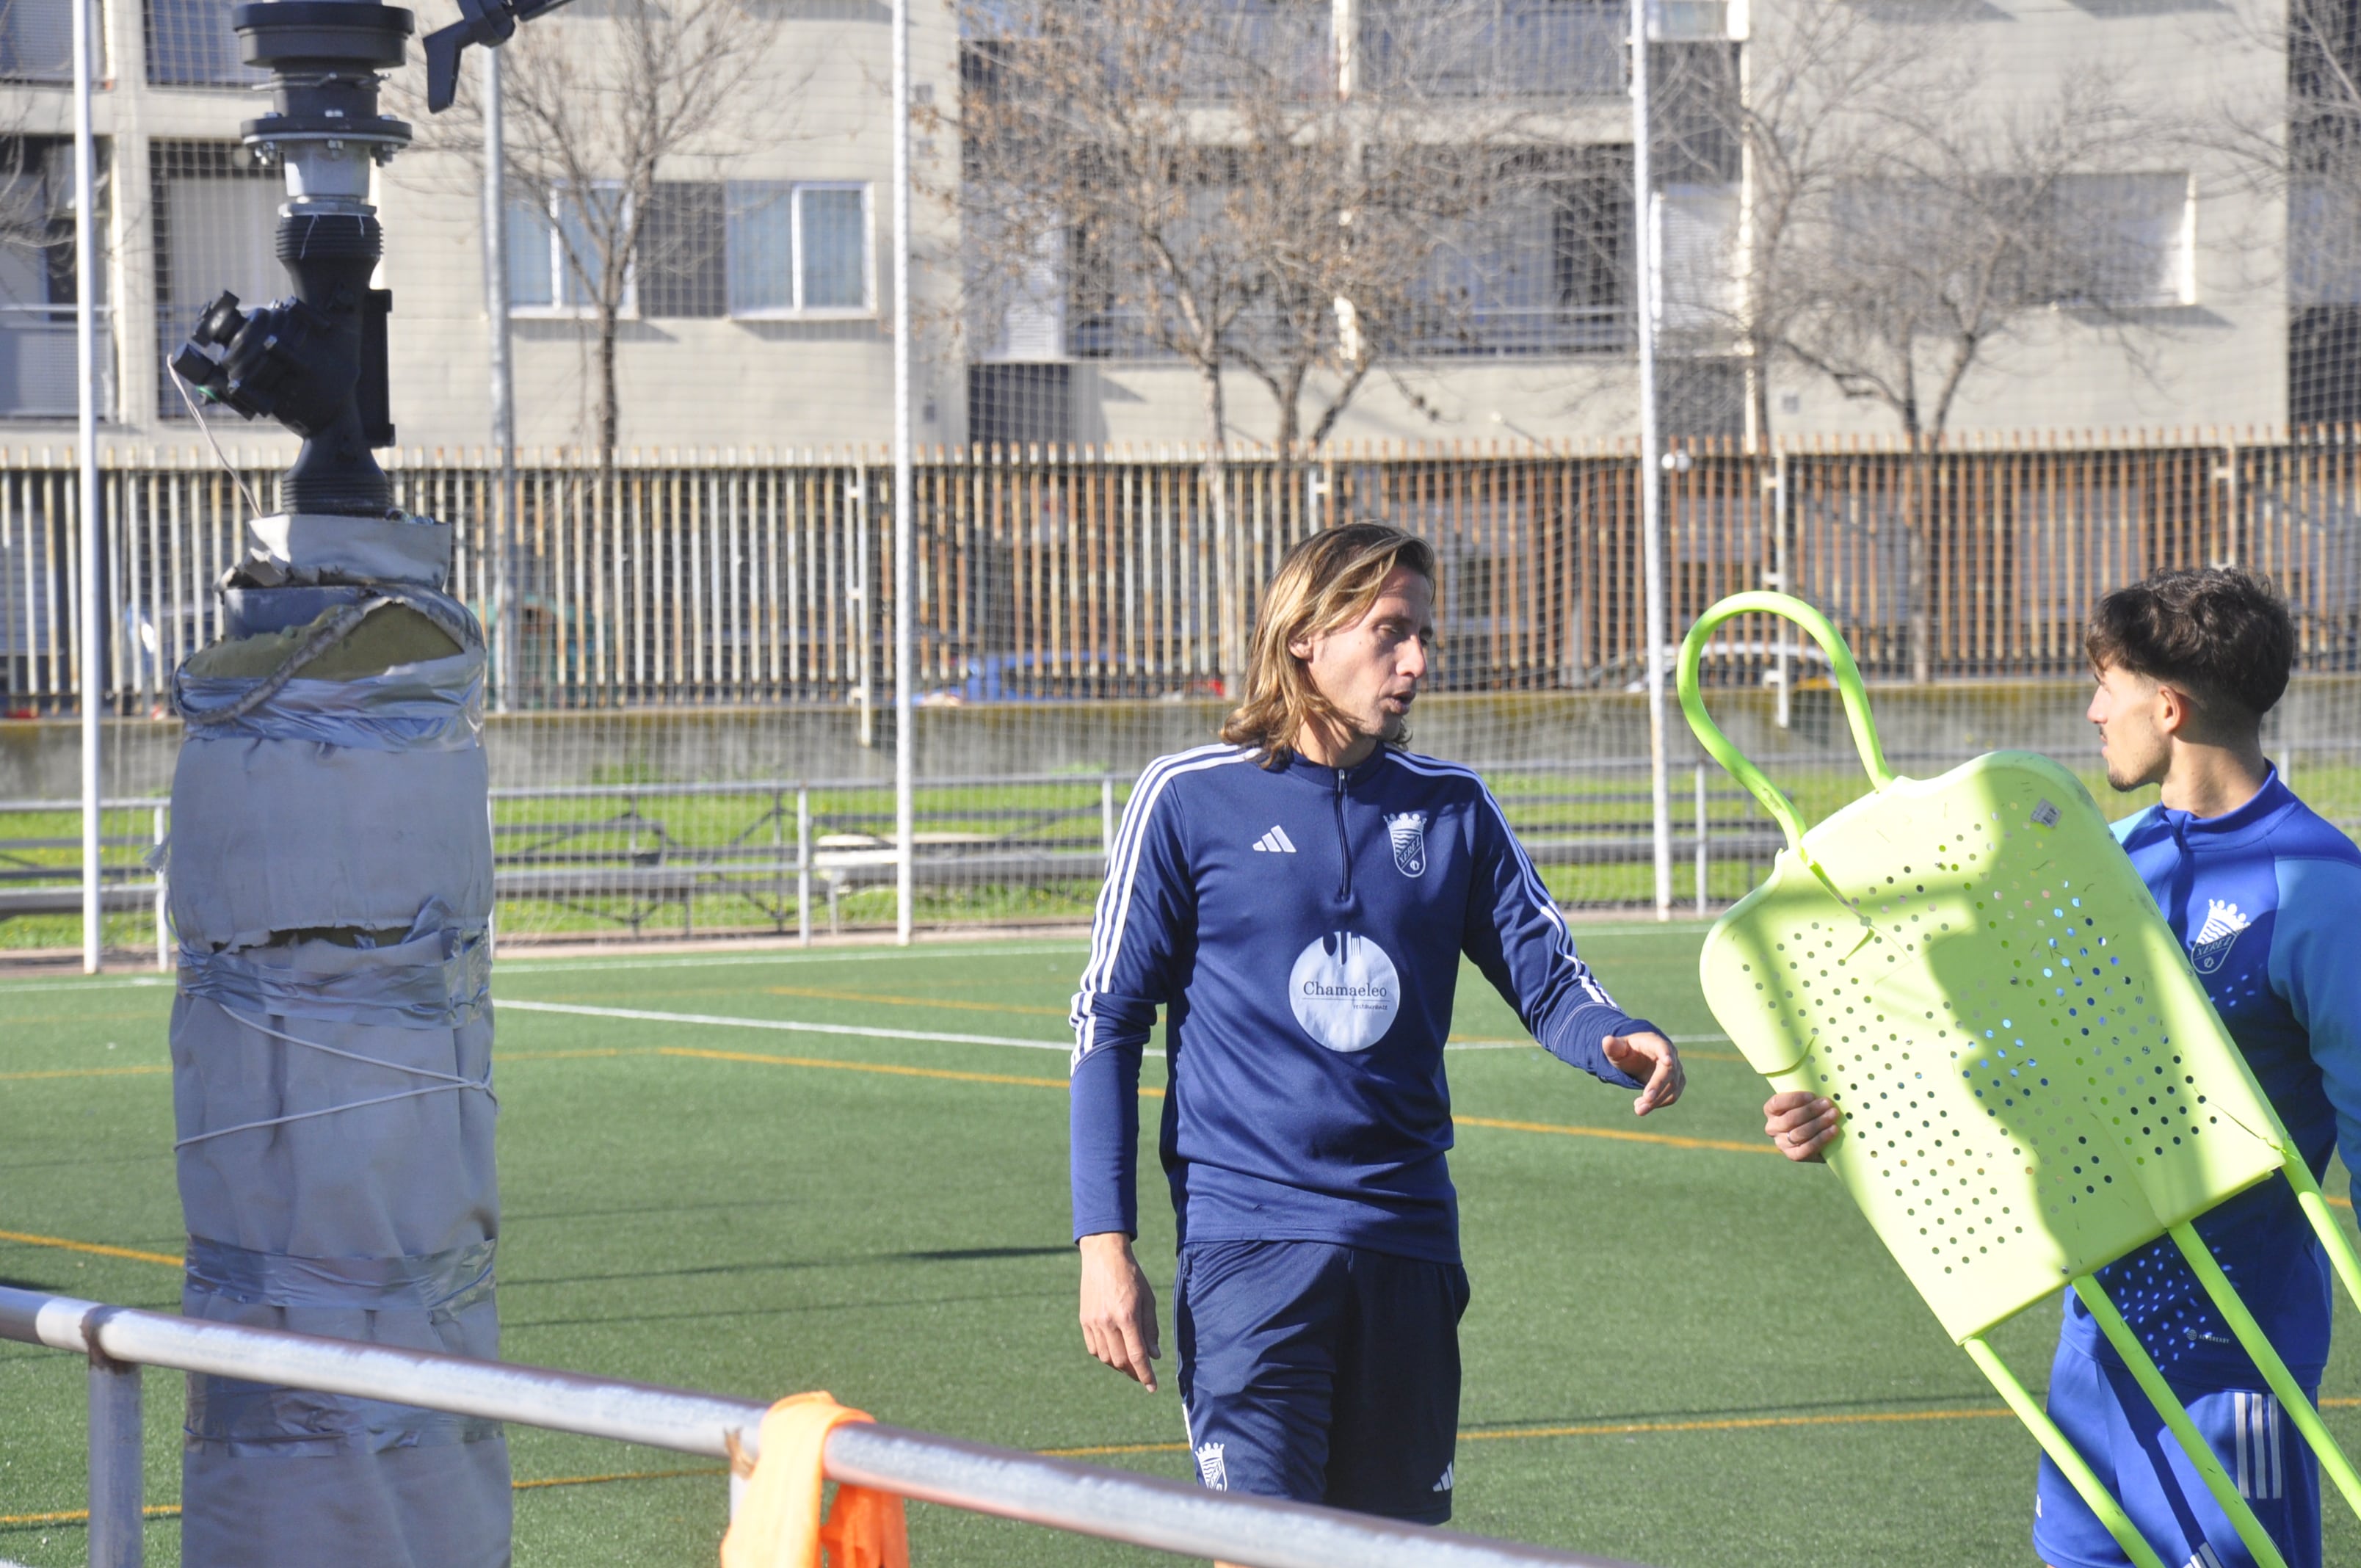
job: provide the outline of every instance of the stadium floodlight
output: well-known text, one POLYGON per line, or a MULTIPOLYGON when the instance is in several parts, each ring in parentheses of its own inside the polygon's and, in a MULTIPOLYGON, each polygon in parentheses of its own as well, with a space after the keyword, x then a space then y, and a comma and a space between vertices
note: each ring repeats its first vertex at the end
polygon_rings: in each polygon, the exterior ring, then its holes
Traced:
POLYGON ((430 113, 438 113, 451 105, 456 95, 458 67, 465 48, 470 44, 494 48, 511 38, 519 22, 529 20, 565 5, 569 0, 458 0, 462 19, 427 36, 423 42, 428 71, 427 103, 430 113))
MULTIPOLYGON (((498 1234, 489 998, 491 847, 481 728, 486 643, 476 616, 445 591, 455 540, 450 526, 399 510, 372 450, 394 442, 386 361, 391 293, 370 286, 383 249, 372 174, 410 141, 410 126, 379 112, 380 73, 403 62, 412 14, 373 0, 266 0, 232 10, 244 63, 269 70, 273 108, 242 126, 244 144, 285 173, 276 251, 293 285, 290 298, 250 306, 225 292, 208 306, 170 367, 192 407, 273 419, 303 439, 281 486, 284 511, 249 520, 258 547, 223 580, 222 641, 192 655, 174 674, 174 703, 189 725, 174 777, 170 899, 180 941, 181 999, 171 1024, 179 1179, 189 1240, 182 1306, 186 1316, 496 1357, 494 1255, 498 1234)), ((192 1374, 183 1467, 181 1561, 194 1568, 258 1562, 337 1562, 352 1568, 486 1567, 509 1561, 511 1507, 507 1452, 496 1423, 385 1402, 192 1374)), ((496 40, 546 5, 466 3, 467 20, 435 37, 442 102, 462 43, 496 40)))
POLYGON ((2169 1234, 2349 1503, 2361 1513, 2361 1480, 2224 1276, 2192 1222, 2231 1197, 2276 1178, 2287 1180, 2348 1289, 2361 1302, 2361 1261, 2336 1225, 2304 1159, 2230 1037, 2151 895, 2080 781, 2048 757, 1993 751, 1927 781, 1895 777, 1885 763, 1857 666, 1834 625, 1804 602, 1755 591, 1724 599, 1697 621, 1680 652, 1678 696, 1700 743, 1771 811, 1787 838, 1768 879, 1716 922, 1699 960, 1706 1000, 1739 1050, 1775 1088, 1828 1098, 1846 1118, 1826 1160, 1944 1327, 1984 1372, 2135 1563, 2160 1568, 2159 1557, 2070 1443, 1988 1345, 1991 1329, 2069 1286, 2083 1300, 2259 1563, 2283 1562, 2247 1503, 2099 1281, 2097 1269, 2169 1234), (1807 830, 1794 805, 1731 743, 1703 707, 1697 671, 1717 626, 1747 613, 1781 616, 1801 624, 1827 652, 1872 792, 1807 830))

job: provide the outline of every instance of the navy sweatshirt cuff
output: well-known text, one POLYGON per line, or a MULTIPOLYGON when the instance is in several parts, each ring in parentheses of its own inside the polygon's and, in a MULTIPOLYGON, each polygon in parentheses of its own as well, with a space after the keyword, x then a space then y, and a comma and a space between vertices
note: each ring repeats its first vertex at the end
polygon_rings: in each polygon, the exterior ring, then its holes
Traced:
POLYGON ((1589 1004, 1574 1011, 1555 1037, 1543 1044, 1561 1058, 1613 1086, 1635 1089, 1643 1087, 1642 1082, 1607 1062, 1602 1043, 1609 1036, 1664 1032, 1651 1022, 1631 1016, 1611 1006, 1589 1004))

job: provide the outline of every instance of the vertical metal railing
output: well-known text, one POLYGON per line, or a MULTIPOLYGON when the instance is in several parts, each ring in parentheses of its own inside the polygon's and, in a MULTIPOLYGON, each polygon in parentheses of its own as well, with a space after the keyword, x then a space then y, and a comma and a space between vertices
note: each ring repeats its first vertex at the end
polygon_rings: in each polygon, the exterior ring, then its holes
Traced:
MULTIPOLYGON (((1676 627, 1725 594, 1773 579, 1831 613, 1872 678, 1909 678, 1912 559, 1922 558, 1931 635, 1927 673, 1944 678, 2069 676, 2079 670, 2081 618, 2093 596, 2159 565, 2237 559, 2272 575, 2297 609, 2304 671, 2351 668, 2361 657, 2361 436, 2330 430, 2287 440, 2166 435, 2101 444, 2027 437, 1914 454, 1852 442, 1799 443, 1765 455, 1711 441, 1688 442, 1663 476, 1667 598, 1676 627)), ((821 452, 675 458, 629 455, 609 471, 558 451, 520 456, 513 691, 521 706, 593 707, 657 703, 845 702, 879 687, 875 631, 895 610, 889 534, 891 468, 877 452, 821 452)), ((1220 587, 1202 467, 1185 448, 924 451, 912 469, 914 674, 917 691, 969 702, 1207 694, 1219 677, 1220 587)), ((1442 690, 1619 689, 1643 676, 1638 466, 1631 451, 1446 443, 1414 448, 1344 443, 1301 457, 1236 456, 1226 473, 1248 598, 1290 543, 1339 517, 1389 521, 1429 537, 1441 555, 1442 690)), ((145 714, 167 697, 171 669, 218 632, 213 583, 243 549, 242 510, 228 477, 193 454, 134 466, 117 454, 104 468, 104 654, 114 710, 145 714)), ((71 706, 80 669, 71 453, 0 452, 0 655, 12 711, 63 711, 71 706)), ((500 484, 494 454, 409 454, 392 465, 399 504, 458 523, 454 591, 490 613, 497 561, 475 535, 500 484)), ((1776 628, 1742 618, 1716 635, 1711 674, 1752 684, 1781 667, 1776 628)), ((274 466, 244 453, 239 470, 267 499, 274 466)))
POLYGON ((88 1351, 88 1420, 89 1561, 92 1568, 140 1568, 144 1553, 144 1501, 142 1383, 138 1365, 114 1360, 99 1348, 88 1351))

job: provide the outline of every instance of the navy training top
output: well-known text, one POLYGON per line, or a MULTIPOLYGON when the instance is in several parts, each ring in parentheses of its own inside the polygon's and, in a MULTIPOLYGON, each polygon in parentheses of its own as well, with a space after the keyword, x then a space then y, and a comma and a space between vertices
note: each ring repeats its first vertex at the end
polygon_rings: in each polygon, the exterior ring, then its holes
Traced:
POLYGON ((1456 1201, 1445 1162, 1454 1135, 1443 1058, 1462 952, 1474 961, 1547 1050, 1611 1084, 1638 1086, 1604 1059, 1603 1038, 1654 1027, 1624 1014, 1578 958, 1564 921, 1487 788, 1467 768, 1386 748, 1345 771, 1289 758, 1266 768, 1257 749, 1219 744, 1159 759, 1143 773, 1123 818, 1096 912, 1092 949, 1073 1004, 1071 1146, 1074 1235, 1137 1231, 1136 1160, 1139 1065, 1159 1006, 1165 1007, 1169 1080, 1159 1140, 1183 1242, 1314 1239, 1446 1263, 1458 1261, 1456 1201))
MULTIPOLYGON (((2252 800, 2213 818, 2156 806, 2114 824, 2115 834, 2156 899, 2223 1022, 2317 1179, 2342 1132, 2347 1166, 2361 1170, 2361 967, 2352 946, 2361 927, 2361 849, 2296 798, 2272 770, 2252 800)), ((2268 1179, 2199 1217, 2194 1226, 2291 1372, 2308 1387, 2316 1384, 2328 1358, 2332 1286, 2324 1253, 2284 1180, 2268 1179)), ((2098 1277, 2164 1373, 2199 1387, 2261 1388, 2262 1378, 2169 1237, 2161 1239, 2098 1271, 2098 1277)), ((2111 1365, 2121 1362, 2086 1308, 2068 1291, 2064 1343, 2111 1365)))

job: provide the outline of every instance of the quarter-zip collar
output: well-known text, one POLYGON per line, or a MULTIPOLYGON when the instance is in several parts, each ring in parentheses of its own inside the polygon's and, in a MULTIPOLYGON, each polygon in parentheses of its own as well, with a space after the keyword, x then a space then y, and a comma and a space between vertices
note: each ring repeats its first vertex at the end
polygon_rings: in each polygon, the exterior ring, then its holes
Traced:
POLYGON ((1290 751, 1268 772, 1285 775, 1306 786, 1324 792, 1334 792, 1339 773, 1345 776, 1347 794, 1357 794, 1367 782, 1390 764, 1393 749, 1381 743, 1369 756, 1349 769, 1341 770, 1308 762, 1301 754, 1290 751))
POLYGON ((1339 769, 1309 762, 1293 751, 1273 772, 1282 773, 1303 786, 1318 789, 1327 795, 1334 828, 1339 861, 1339 877, 1333 894, 1337 906, 1349 908, 1354 903, 1354 849, 1349 828, 1348 806, 1352 800, 1362 795, 1389 765, 1389 748, 1380 744, 1369 756, 1350 768, 1339 769))
POLYGON ((2276 765, 2268 767, 2263 784, 2248 801, 2231 811, 2209 817, 2158 805, 2158 818, 2184 848, 2222 849, 2241 845, 2250 835, 2269 829, 2279 814, 2295 800, 2291 793, 2280 781, 2276 765))

